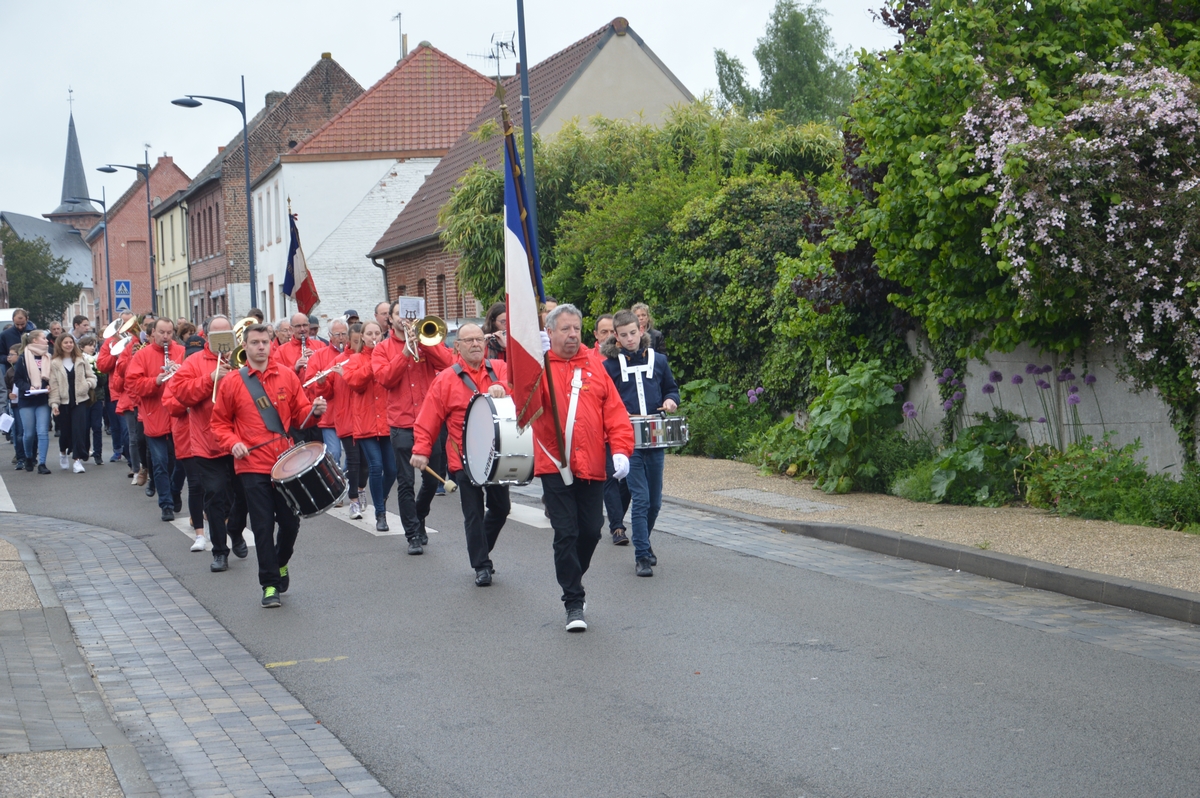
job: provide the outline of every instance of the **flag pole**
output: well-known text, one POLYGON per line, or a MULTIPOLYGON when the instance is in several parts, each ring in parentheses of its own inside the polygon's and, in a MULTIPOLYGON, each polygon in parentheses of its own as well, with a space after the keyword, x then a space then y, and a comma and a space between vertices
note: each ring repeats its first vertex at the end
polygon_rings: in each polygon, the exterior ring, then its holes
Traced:
MULTIPOLYGON (((513 128, 505 101, 503 86, 498 84, 497 91, 501 102, 500 107, 502 113, 505 147, 512 148, 507 159, 512 165, 514 173, 511 177, 516 185, 516 195, 522 228, 526 241, 527 262, 531 283, 540 303, 544 304, 543 288, 537 277, 534 261, 534 249, 536 245, 530 217, 525 202, 525 192, 521 190, 524 176, 520 172, 516 155, 513 128)), ((564 465, 569 466, 570 453, 565 451, 565 438, 559 414, 558 400, 548 352, 543 352, 544 372, 547 380, 558 449, 564 465)), ((539 308, 538 317, 538 331, 545 331, 539 308)))

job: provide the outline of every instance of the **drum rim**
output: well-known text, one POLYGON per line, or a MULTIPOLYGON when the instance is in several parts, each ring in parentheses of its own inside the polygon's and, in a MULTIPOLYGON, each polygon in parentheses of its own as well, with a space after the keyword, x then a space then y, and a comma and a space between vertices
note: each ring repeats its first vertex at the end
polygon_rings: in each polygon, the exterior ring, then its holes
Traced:
POLYGON ((486 393, 476 393, 468 403, 462 426, 462 439, 464 443, 460 452, 464 472, 473 487, 487 487, 495 473, 498 459, 496 454, 500 441, 499 419, 493 397, 486 393), (492 418, 492 437, 493 441, 492 452, 488 459, 486 481, 477 483, 468 463, 466 450, 467 428, 472 408, 476 401, 481 399, 486 400, 488 408, 492 418))
POLYGON ((324 458, 328 453, 328 449, 324 443, 319 441, 309 441, 300 444, 296 444, 284 452, 280 454, 275 463, 269 476, 273 481, 282 483, 293 481, 304 474, 324 458), (276 478, 274 474, 275 467, 286 457, 293 452, 310 446, 320 446, 322 451, 320 456, 305 470, 293 475, 282 478, 276 478))

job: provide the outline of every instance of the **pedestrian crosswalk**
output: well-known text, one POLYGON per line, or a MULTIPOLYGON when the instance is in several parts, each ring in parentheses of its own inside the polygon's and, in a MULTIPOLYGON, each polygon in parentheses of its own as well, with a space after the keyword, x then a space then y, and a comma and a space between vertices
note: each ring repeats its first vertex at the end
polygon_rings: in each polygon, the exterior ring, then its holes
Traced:
POLYGON ((16 507, 9 493, 1 475, 0 477, 0 512, 16 512, 16 507))

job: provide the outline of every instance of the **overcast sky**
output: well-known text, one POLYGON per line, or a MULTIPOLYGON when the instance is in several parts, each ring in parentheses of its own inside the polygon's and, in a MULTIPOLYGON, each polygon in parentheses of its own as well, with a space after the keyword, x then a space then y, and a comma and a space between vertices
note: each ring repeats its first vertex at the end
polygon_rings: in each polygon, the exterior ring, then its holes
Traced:
MULTIPOLYGON (((68 88, 74 88, 74 114, 91 195, 98 198, 104 185, 111 201, 131 185, 132 171, 107 176, 94 170, 103 163, 138 163, 148 143, 152 160, 166 151, 187 174, 196 175, 222 145, 240 131, 240 115, 231 107, 211 103, 193 110, 170 105, 170 100, 188 93, 238 98, 240 75, 244 73, 250 115, 261 109, 266 91, 291 89, 326 50, 367 89, 388 71, 400 56, 395 13, 400 12, 411 50, 422 39, 484 73, 493 68, 484 57, 493 33, 516 30, 516 0, 448 0, 414 3, 397 0, 350 0, 338 4, 313 0, 206 0, 200 3, 74 0, 0 1, 0 209, 37 216, 55 209, 60 200, 68 115, 68 88)), ((720 47, 741 58, 758 80, 752 53, 775 0, 642 0, 638 2, 525 0, 529 61, 535 64, 621 15, 696 96, 716 87, 712 50, 720 47)), ((895 38, 869 15, 883 0, 823 0, 838 47, 875 50, 890 46, 895 38)))

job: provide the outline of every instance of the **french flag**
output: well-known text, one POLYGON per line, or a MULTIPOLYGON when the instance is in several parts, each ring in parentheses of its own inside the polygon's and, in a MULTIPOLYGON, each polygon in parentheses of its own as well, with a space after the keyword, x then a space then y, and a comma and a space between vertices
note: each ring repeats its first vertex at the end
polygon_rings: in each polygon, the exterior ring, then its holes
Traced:
POLYGON ((544 375, 539 308, 539 298, 544 296, 536 240, 530 230, 524 184, 511 121, 505 113, 505 159, 504 166, 505 186, 504 219, 505 286, 508 334, 507 351, 508 367, 517 414, 518 428, 523 430, 542 413, 540 384, 544 375))
POLYGON ((286 272, 282 288, 284 294, 294 299, 300 313, 309 314, 315 306, 319 304, 320 299, 311 274, 307 268, 301 245, 294 214, 289 213, 290 233, 290 240, 286 272))

